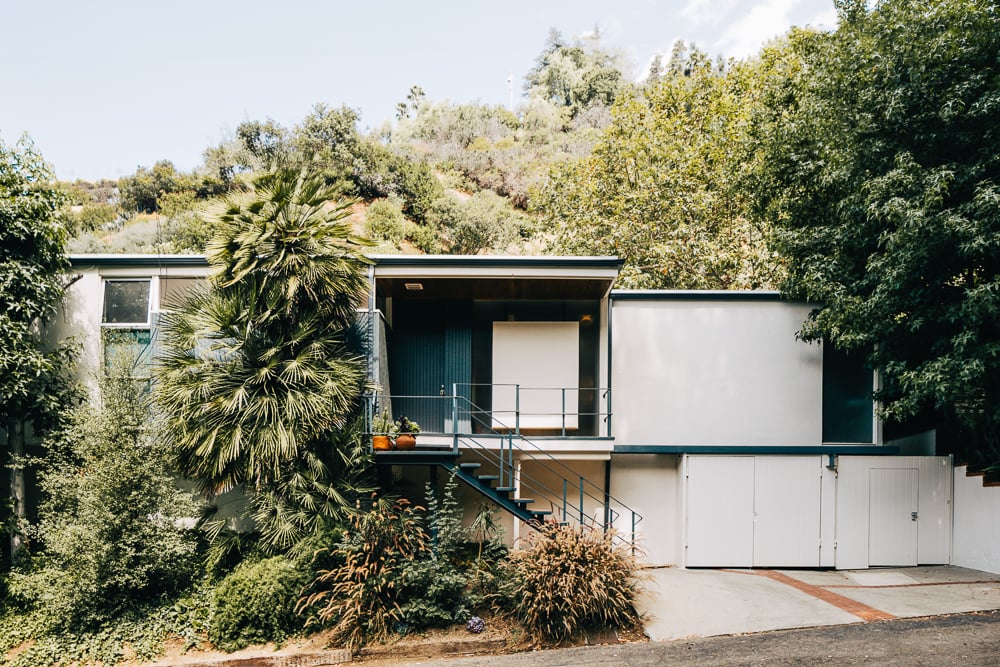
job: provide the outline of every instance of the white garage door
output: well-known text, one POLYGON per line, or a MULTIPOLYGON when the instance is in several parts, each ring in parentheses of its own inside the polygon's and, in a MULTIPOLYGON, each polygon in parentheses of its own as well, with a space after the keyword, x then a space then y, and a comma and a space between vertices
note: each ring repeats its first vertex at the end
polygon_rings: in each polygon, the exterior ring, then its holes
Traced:
POLYGON ((821 457, 771 456, 687 456, 686 461, 687 478, 686 529, 686 565, 691 566, 720 567, 816 567, 820 565, 821 489, 821 457))

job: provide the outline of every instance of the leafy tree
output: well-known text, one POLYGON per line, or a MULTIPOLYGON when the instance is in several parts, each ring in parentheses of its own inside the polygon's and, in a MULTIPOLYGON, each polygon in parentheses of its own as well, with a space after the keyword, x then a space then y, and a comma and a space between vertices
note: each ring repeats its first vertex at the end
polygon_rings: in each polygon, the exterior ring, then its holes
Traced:
POLYGON ((525 91, 529 97, 537 97, 570 108, 573 117, 587 107, 595 104, 609 106, 614 102, 618 94, 627 88, 623 74, 623 65, 618 57, 600 47, 598 32, 586 39, 567 42, 557 30, 551 29, 544 50, 538 57, 533 67, 526 76, 525 91))
POLYGON ((613 120, 589 157, 554 167, 548 183, 536 192, 532 202, 554 228, 554 251, 575 254, 616 254, 626 261, 621 280, 625 286, 647 288, 730 289, 772 286, 781 268, 765 246, 766 223, 750 220, 748 197, 741 187, 740 174, 753 159, 747 130, 752 101, 760 77, 756 63, 743 64, 724 75, 702 52, 691 50, 682 69, 669 69, 642 94, 624 93, 612 109, 613 120))
POLYGON ((159 212, 162 198, 164 195, 194 188, 194 184, 190 178, 178 172, 170 161, 160 160, 150 170, 140 166, 133 176, 122 177, 119 181, 119 186, 122 209, 129 212, 152 213, 159 212))
POLYGON ((831 34, 792 31, 785 49, 764 54, 782 73, 766 94, 757 137, 763 149, 753 186, 758 193, 759 215, 776 223, 775 245, 790 261, 785 291, 792 296, 823 304, 802 327, 804 339, 825 338, 840 348, 864 351, 882 374, 881 399, 888 417, 898 420, 929 416, 953 451, 983 462, 1000 460, 1000 152, 1000 19, 995 3, 983 0, 882 1, 869 9, 864 1, 839 1, 840 27, 831 34))
POLYGON ((57 214, 62 199, 54 186, 50 169, 28 139, 24 138, 11 148, 0 142, 0 428, 3 432, 10 471, 10 508, 13 520, 9 524, 12 556, 17 556, 23 547, 22 528, 27 515, 24 457, 29 424, 37 437, 58 423, 62 408, 72 397, 71 384, 67 378, 72 356, 68 348, 50 348, 44 341, 44 327, 57 308, 65 288, 64 273, 69 264, 64 254, 65 230, 57 214))
POLYGON ((163 594, 177 593, 189 586, 197 571, 198 538, 195 531, 181 527, 182 519, 198 515, 190 494, 179 489, 169 471, 165 449, 155 440, 146 385, 130 376, 136 351, 122 349, 100 379, 100 401, 88 402, 69 411, 68 425, 50 438, 45 463, 40 472, 40 485, 45 497, 39 508, 39 521, 33 532, 40 542, 33 569, 14 578, 18 596, 30 605, 43 606, 47 624, 53 630, 84 628, 119 616, 126 608, 143 605, 163 594))
POLYGON ((350 510, 363 461, 359 430, 345 430, 358 403, 365 375, 363 358, 351 336, 356 307, 368 292, 363 269, 368 262, 362 252, 367 242, 351 233, 348 203, 337 199, 337 192, 319 172, 282 168, 254 176, 251 192, 230 194, 211 216, 211 225, 220 231, 208 246, 207 259, 216 268, 209 285, 162 318, 162 357, 154 393, 166 417, 166 434, 180 470, 211 495, 242 486, 250 495, 251 509, 270 549, 287 549, 325 520, 341 518, 350 510))

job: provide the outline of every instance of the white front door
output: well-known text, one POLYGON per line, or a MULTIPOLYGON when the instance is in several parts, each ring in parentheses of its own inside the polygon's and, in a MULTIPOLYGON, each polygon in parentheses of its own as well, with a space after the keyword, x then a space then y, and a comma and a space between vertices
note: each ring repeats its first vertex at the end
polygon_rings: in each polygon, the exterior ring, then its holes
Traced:
POLYGON ((918 469, 871 469, 869 484, 869 566, 916 566, 918 558, 918 469))

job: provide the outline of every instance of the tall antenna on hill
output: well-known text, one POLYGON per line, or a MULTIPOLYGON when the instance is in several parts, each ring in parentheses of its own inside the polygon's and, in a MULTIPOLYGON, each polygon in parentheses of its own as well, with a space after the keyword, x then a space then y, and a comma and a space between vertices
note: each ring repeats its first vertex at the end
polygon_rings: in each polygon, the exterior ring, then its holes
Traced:
POLYGON ((512 84, 513 80, 513 76, 512 72, 508 74, 507 80, 509 95, 509 111, 513 114, 513 88, 512 84))

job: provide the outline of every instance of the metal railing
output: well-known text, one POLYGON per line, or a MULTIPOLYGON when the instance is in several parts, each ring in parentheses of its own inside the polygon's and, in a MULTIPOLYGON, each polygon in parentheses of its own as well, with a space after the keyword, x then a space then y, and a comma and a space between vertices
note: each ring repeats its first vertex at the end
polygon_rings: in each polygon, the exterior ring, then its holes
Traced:
POLYGON ((616 527, 619 539, 635 547, 636 527, 643 519, 638 513, 610 494, 610 490, 599 486, 574 470, 520 432, 518 424, 506 424, 492 411, 483 409, 467 398, 458 394, 458 384, 450 396, 370 396, 366 406, 369 419, 377 413, 382 404, 419 401, 438 406, 435 411, 449 411, 445 421, 451 432, 433 433, 450 437, 450 451, 455 455, 463 454, 468 461, 485 464, 484 472, 497 475, 497 488, 514 488, 519 495, 531 494, 536 503, 548 503, 554 517, 561 522, 578 524, 605 531, 616 527), (524 454, 537 470, 533 476, 523 469, 524 454), (552 490, 541 476, 550 477, 561 489, 552 490), (599 512, 591 516, 586 509, 588 500, 599 512), (618 530, 619 519, 627 519, 627 528, 618 530), (521 456, 515 460, 515 451, 521 456))

